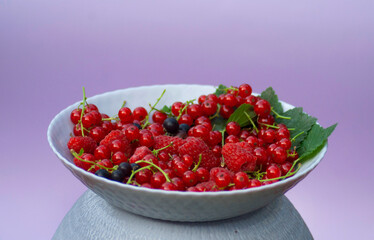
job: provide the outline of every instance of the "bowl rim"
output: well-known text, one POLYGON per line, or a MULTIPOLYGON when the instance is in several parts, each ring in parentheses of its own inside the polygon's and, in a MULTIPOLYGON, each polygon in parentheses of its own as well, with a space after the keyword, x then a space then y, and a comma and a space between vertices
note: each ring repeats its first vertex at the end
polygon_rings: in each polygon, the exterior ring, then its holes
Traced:
MULTIPOLYGON (((57 120, 68 111, 74 107, 78 106, 81 101, 78 101, 61 110, 51 121, 48 127, 47 134, 48 142, 53 151, 64 165, 71 171, 77 171, 85 177, 95 181, 102 181, 106 184, 109 184, 117 188, 121 188, 125 190, 145 192, 151 194, 163 194, 173 196, 181 196, 202 197, 207 196, 211 197, 216 196, 222 196, 245 195, 262 191, 267 190, 275 189, 279 187, 288 185, 289 183, 301 181, 308 174, 320 163, 327 151, 328 142, 326 142, 319 152, 321 155, 312 162, 312 164, 301 172, 301 169, 293 176, 274 183, 253 188, 241 189, 230 191, 199 192, 179 191, 167 191, 159 189, 153 189, 131 185, 110 180, 97 176, 78 167, 63 156, 57 149, 53 143, 52 138, 52 130, 57 120)), ((122 91, 140 90, 142 89, 154 87, 161 87, 165 89, 172 87, 182 87, 186 86, 191 87, 207 87, 216 88, 216 86, 211 85, 189 84, 158 84, 154 85, 146 85, 134 87, 119 89, 98 94, 86 99, 91 102, 98 98, 105 97, 105 95, 112 95, 122 91)), ((285 107, 294 108, 295 106, 279 100, 284 108, 285 107)), ((257 93, 253 93, 254 95, 258 95, 257 93)))

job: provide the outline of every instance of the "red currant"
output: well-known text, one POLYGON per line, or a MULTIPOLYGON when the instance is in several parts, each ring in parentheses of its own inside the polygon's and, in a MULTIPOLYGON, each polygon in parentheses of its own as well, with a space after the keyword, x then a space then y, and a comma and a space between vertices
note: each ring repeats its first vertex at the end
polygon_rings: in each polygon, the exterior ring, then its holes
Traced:
POLYGON ((193 171, 187 170, 189 171, 184 172, 183 177, 182 176, 183 180, 183 181, 185 185, 185 186, 190 187, 196 185, 196 184, 198 180, 197 176, 196 175, 193 171))
POLYGON ((257 101, 255 105, 254 106, 254 110, 257 115, 262 116, 266 116, 270 114, 271 110, 271 106, 269 102, 263 99, 262 99, 258 101, 257 101))
POLYGON ((202 111, 206 116, 210 116, 215 114, 217 110, 217 103, 211 100, 208 100, 204 101, 201 105, 202 111))
POLYGON ((266 175, 268 179, 270 179, 277 178, 281 176, 281 170, 279 169, 280 168, 274 165, 272 165, 270 166, 266 169, 266 175))
POLYGON ((171 107, 171 111, 174 116, 179 116, 180 112, 184 107, 185 105, 181 102, 177 102, 173 103, 171 107))
POLYGON ((199 183, 200 182, 205 182, 209 180, 209 172, 206 168, 200 167, 196 170, 196 175, 199 183))
POLYGON ((266 163, 268 158, 268 155, 266 150, 262 147, 256 147, 253 151, 253 152, 257 159, 257 163, 258 165, 262 165, 266 163))
POLYGON ((130 108, 126 107, 122 107, 119 111, 118 114, 119 119, 120 117, 121 122, 125 124, 128 123, 132 123, 134 119, 133 116, 133 114, 130 108))
POLYGON ((191 167, 193 163, 193 159, 190 155, 186 154, 181 157, 181 161, 185 164, 187 168, 190 168, 191 167))
POLYGON ((258 145, 258 139, 254 136, 250 136, 246 138, 246 142, 252 147, 257 147, 258 145))
POLYGON ((135 174, 135 179, 137 183, 141 184, 145 183, 149 183, 151 180, 152 175, 152 171, 148 169, 145 169, 141 170, 135 174))
POLYGON ((258 98, 258 97, 253 95, 249 95, 251 96, 247 96, 244 100, 244 103, 249 104, 253 106, 255 106, 256 102, 257 104, 258 98))
POLYGON ((115 152, 112 156, 112 161, 114 165, 118 165, 123 162, 127 162, 128 160, 128 159, 124 153, 122 152, 115 152))
POLYGON ((206 127, 202 125, 197 125, 196 127, 195 125, 193 132, 193 136, 199 138, 203 139, 205 141, 209 139, 209 129, 206 127))
POLYGON ((159 111, 155 111, 152 116, 152 118, 153 122, 161 124, 163 124, 163 123, 167 117, 168 116, 164 113, 159 111))
POLYGON ((227 138, 226 136, 225 143, 238 143, 240 141, 238 137, 234 135, 229 135, 227 138))
POLYGON ((239 92, 238 91, 239 97, 240 95, 243 99, 244 98, 252 94, 252 89, 250 85, 248 84, 243 84, 239 86, 238 90, 239 92))
POLYGON ((228 106, 226 105, 222 105, 220 111, 221 116, 225 119, 228 119, 234 111, 233 107, 228 106))
POLYGON ((160 188, 166 181, 166 179, 162 172, 157 172, 153 174, 150 181, 152 188, 160 188))
POLYGON ((278 141, 284 138, 288 138, 286 139, 290 138, 290 134, 289 130, 285 127, 280 127, 276 132, 276 133, 275 137, 277 141, 278 141))
POLYGON ((70 118, 73 124, 77 124, 80 120, 82 111, 82 109, 75 109, 71 112, 70 117, 70 118))
POLYGON ((155 143, 153 135, 149 130, 144 129, 140 131, 140 135, 139 140, 140 145, 148 147, 148 148, 153 147, 153 146, 155 143))
POLYGON ((210 100, 216 103, 218 103, 218 97, 214 94, 211 94, 207 95, 207 96, 206 100, 210 100))
POLYGON ((94 155, 96 159, 109 159, 111 155, 111 151, 110 150, 107 146, 103 145, 99 145, 98 148, 97 146, 94 152, 94 155))
POLYGON ((247 187, 249 183, 249 179, 246 173, 242 172, 238 172, 234 175, 233 182, 234 183, 236 188, 239 189, 247 188, 247 187))
POLYGON ((101 127, 98 126, 93 128, 89 131, 89 136, 92 138, 98 143, 106 136, 106 134, 105 130, 101 127))
POLYGON ((160 189, 168 191, 174 191, 178 190, 177 188, 173 183, 169 182, 165 182, 161 185, 160 189))
POLYGON ((185 114, 181 115, 181 116, 178 121, 179 124, 188 124, 186 125, 191 126, 193 123, 193 118, 188 114, 185 114))
POLYGON ((238 136, 240 132, 241 128, 239 124, 235 122, 229 122, 228 124, 227 122, 226 129, 226 133, 227 131, 228 135, 231 135, 238 136))
POLYGON ((251 179, 249 183, 248 187, 251 188, 262 186, 262 183, 257 179, 251 179))
POLYGON ((233 95, 229 93, 225 95, 224 101, 224 105, 231 107, 233 107, 237 105, 238 103, 237 98, 233 95))
POLYGON ((217 145, 217 144, 221 143, 222 139, 222 134, 218 131, 210 131, 209 134, 209 139, 207 141, 208 145, 213 146, 217 145))
POLYGON ((138 107, 133 110, 133 118, 136 120, 140 121, 140 122, 144 120, 148 114, 147 110, 143 107, 138 107))
POLYGON ((216 184, 218 187, 219 188, 224 188, 228 186, 231 182, 231 178, 229 174, 226 172, 221 172, 217 173, 214 177, 214 180, 216 184))
POLYGON ((127 127, 125 131, 124 130, 127 139, 130 141, 132 141, 138 139, 140 135, 139 130, 140 129, 133 125, 128 127, 127 127))
POLYGON ((192 104, 187 107, 187 113, 194 119, 196 119, 202 115, 203 111, 200 105, 198 104, 192 104))
POLYGON ((205 101, 206 101, 207 96, 205 95, 201 95, 198 99, 198 103, 201 104, 205 101))

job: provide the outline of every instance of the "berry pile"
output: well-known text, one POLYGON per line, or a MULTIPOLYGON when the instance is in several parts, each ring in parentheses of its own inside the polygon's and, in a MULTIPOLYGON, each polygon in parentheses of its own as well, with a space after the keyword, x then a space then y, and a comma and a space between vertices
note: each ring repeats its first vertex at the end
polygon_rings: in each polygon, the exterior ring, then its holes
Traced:
POLYGON ((156 108, 165 91, 150 108, 149 112, 145 108, 140 106, 132 110, 123 104, 117 115, 112 117, 100 112, 96 105, 87 103, 84 89, 83 102, 71 112, 70 118, 74 126, 72 135, 67 145, 74 157, 74 164, 79 167, 98 176, 126 184, 156 189, 199 192, 244 189, 270 184, 291 176, 296 173, 300 165, 295 143, 298 137, 305 138, 304 130, 291 136, 291 131, 297 130, 275 120, 290 121, 291 117, 279 115, 267 99, 253 95, 251 85, 243 84, 238 87, 225 87, 220 85, 215 93, 200 96, 198 99, 185 102, 176 101, 170 106, 165 106, 161 109, 156 108))

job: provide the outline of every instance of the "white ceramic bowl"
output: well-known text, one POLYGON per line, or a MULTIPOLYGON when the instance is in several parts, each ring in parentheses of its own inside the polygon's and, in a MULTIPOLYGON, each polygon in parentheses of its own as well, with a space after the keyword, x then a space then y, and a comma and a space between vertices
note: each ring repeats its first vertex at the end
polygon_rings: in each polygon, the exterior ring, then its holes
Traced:
MULTIPOLYGON (((124 210, 144 216, 163 220, 196 222, 226 219, 247 213, 263 207, 293 187, 310 173, 322 159, 327 150, 327 144, 311 160, 304 164, 295 175, 285 180, 272 184, 256 188, 233 191, 211 192, 189 192, 167 191, 136 187, 104 179, 75 166, 72 162, 73 158, 68 150, 67 145, 73 125, 70 121, 70 113, 79 103, 75 103, 62 111, 53 119, 49 126, 47 135, 49 143, 54 152, 66 167, 86 186, 109 203, 124 210)), ((175 100, 185 101, 197 98, 201 95, 215 92, 214 86, 198 85, 154 85, 113 91, 88 98, 88 103, 93 103, 97 105, 100 111, 111 116, 116 115, 124 100, 128 101, 127 106, 131 108, 142 106, 146 107, 150 103, 154 103, 165 88, 166 93, 157 106, 171 105, 175 100)), ((282 103, 285 110, 294 107, 286 103, 282 103)))

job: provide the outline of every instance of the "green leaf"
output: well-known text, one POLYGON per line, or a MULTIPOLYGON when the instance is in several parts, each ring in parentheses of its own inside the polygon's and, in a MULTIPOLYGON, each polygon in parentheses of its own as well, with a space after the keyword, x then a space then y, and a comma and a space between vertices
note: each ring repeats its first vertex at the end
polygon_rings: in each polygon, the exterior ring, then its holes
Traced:
POLYGON ((169 114, 167 113, 171 113, 171 107, 164 105, 164 107, 160 110, 163 112, 169 114))
POLYGON ((232 122, 232 121, 237 123, 242 127, 246 126, 250 124, 250 121, 245 113, 247 113, 252 119, 256 117, 256 115, 253 109, 253 106, 249 104, 243 104, 239 106, 229 118, 227 122, 232 122))
POLYGON ((272 87, 268 87, 266 90, 261 93, 261 98, 267 100, 276 112, 280 114, 283 113, 283 109, 282 105, 279 101, 278 97, 275 93, 275 92, 272 87))
POLYGON ((296 146, 297 148, 307 135, 312 126, 315 124, 317 119, 303 112, 303 108, 297 107, 289 110, 281 114, 284 116, 289 117, 292 119, 287 119, 275 118, 276 123, 280 123, 284 124, 289 128, 294 128, 294 130, 290 130, 290 133, 291 139, 297 135, 300 134, 298 137, 296 137, 292 143, 292 147, 296 146))
POLYGON ((312 154, 318 149, 322 146, 323 146, 327 139, 331 134, 334 130, 336 128, 337 124, 335 124, 327 128, 326 129, 317 124, 314 124, 310 131, 309 130, 308 134, 298 149, 298 153, 300 157, 301 158, 305 159, 306 158, 312 154))
POLYGON ((219 96, 224 93, 226 93, 225 89, 226 89, 228 88, 224 85, 220 84, 216 90, 214 94, 217 96, 219 96))
POLYGON ((211 123, 213 127, 213 131, 223 131, 226 127, 227 120, 225 119, 221 116, 217 117, 216 117, 212 119, 211 118, 211 123))

